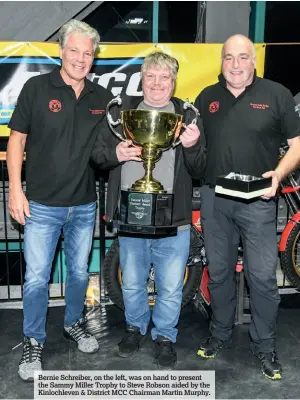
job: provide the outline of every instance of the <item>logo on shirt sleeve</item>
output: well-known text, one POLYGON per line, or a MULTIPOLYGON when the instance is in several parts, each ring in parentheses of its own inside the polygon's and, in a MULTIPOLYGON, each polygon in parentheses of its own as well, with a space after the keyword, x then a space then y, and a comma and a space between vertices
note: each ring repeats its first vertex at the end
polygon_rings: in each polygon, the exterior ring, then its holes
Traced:
POLYGON ((59 112, 61 110, 62 106, 61 102, 58 100, 51 100, 49 103, 49 107, 50 111, 55 112, 59 112))
POLYGON ((219 102, 217 101, 213 101, 215 102, 210 103, 209 108, 209 112, 214 113, 218 111, 219 109, 219 102))

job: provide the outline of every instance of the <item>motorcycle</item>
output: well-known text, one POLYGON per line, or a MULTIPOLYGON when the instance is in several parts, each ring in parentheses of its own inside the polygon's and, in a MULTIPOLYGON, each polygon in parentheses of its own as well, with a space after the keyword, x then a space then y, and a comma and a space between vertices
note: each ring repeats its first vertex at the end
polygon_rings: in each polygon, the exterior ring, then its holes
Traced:
MULTIPOLYGON (((289 208, 289 216, 288 221, 281 234, 278 247, 281 267, 284 275, 292 286, 300 291, 300 168, 289 175, 281 182, 277 199, 283 198, 289 208)), ((208 262, 205 251, 203 231, 201 226, 200 195, 200 188, 194 188, 193 193, 193 204, 190 249, 189 255, 185 271, 182 302, 182 307, 184 307, 197 295, 197 305, 201 307, 203 312, 208 317, 210 301, 208 286, 209 278, 207 266, 208 262)), ((113 303, 124 310, 124 306, 121 287, 122 283, 122 275, 119 263, 119 248, 118 239, 115 239, 107 252, 104 263, 104 278, 107 294, 113 303)), ((149 303, 152 307, 154 305, 157 292, 155 281, 155 273, 153 265, 151 265, 147 289, 148 289, 149 303)), ((242 249, 240 246, 236 269, 237 273, 243 269, 243 258, 242 249)), ((280 147, 280 156, 283 157, 287 150, 287 146, 280 147)))
MULTIPOLYGON (((297 169, 296 171, 286 177, 280 184, 280 194, 284 199, 289 209, 290 214, 288 223, 286 225, 281 235, 279 243, 279 247, 281 266, 284 273, 291 285, 300 291, 300 169, 297 169)), ((285 155, 288 147, 282 147, 280 150, 281 157, 285 155)))

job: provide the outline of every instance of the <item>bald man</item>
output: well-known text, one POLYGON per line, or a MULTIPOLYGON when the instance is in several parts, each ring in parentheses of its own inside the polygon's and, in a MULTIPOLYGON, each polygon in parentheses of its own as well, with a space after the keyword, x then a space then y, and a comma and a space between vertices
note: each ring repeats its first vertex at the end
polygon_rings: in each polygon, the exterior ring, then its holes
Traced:
POLYGON ((213 313, 210 328, 210 336, 206 342, 200 345, 197 355, 206 358, 213 358, 231 337, 235 318, 236 301, 235 270, 239 241, 242 240, 244 255, 244 269, 250 292, 252 319, 249 330, 251 339, 251 349, 260 360, 263 374, 270 379, 281 379, 282 368, 277 359, 276 343, 276 322, 280 298, 276 281, 277 255, 276 224, 276 205, 274 197, 280 181, 300 164, 300 142, 299 115, 294 111, 295 107, 292 95, 289 90, 277 83, 256 76, 255 46, 246 36, 234 35, 226 41, 222 49, 222 73, 218 76, 219 82, 204 89, 197 98, 195 104, 202 116, 207 144, 207 165, 205 173, 205 183, 201 189, 201 214, 209 265, 210 282, 209 286, 213 313), (266 195, 247 201, 234 197, 215 195, 216 178, 221 175, 226 175, 231 172, 240 172, 247 175, 272 177, 272 187, 266 195), (278 153, 280 144, 285 138, 291 148, 278 166, 278 153))

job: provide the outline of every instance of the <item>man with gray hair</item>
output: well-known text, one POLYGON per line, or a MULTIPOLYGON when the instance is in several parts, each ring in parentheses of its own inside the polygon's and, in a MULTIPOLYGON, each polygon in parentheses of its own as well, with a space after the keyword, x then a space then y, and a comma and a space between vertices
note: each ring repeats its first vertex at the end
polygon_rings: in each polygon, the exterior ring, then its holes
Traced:
POLYGON ((213 358, 224 345, 231 339, 235 316, 236 303, 235 270, 239 241, 241 236, 244 258, 244 271, 250 291, 250 302, 252 317, 249 330, 251 341, 251 349, 261 362, 261 370, 266 377, 273 380, 280 379, 282 370, 277 357, 276 334, 276 324, 280 299, 276 276, 278 257, 276 231, 276 203, 274 198, 280 181, 298 166, 300 161, 300 121, 295 109, 294 100, 289 90, 277 83, 256 76, 256 64, 254 44, 244 35, 234 35, 225 42, 222 51, 222 72, 219 76, 219 82, 204 89, 197 98, 195 104, 199 109, 203 118, 205 135, 208 143, 207 162, 204 179, 205 183, 201 189, 201 215, 204 232, 205 246, 209 262, 208 269, 210 278, 209 287, 213 314, 210 326, 210 336, 206 342, 200 344, 197 355, 206 358, 213 358), (223 196, 215 193, 216 178, 233 172, 260 177, 271 178, 271 190, 263 196, 246 201, 237 197, 223 196), (279 146, 283 139, 287 139, 290 149, 278 165, 279 146))
MULTIPOLYGON (((154 361, 160 368, 171 369, 176 365, 177 357, 174 345, 178 334, 177 325, 181 309, 183 282, 189 251, 192 208, 192 178, 199 179, 202 175, 205 164, 205 140, 201 130, 200 118, 197 125, 191 123, 195 113, 184 109, 184 101, 173 96, 178 69, 178 63, 175 58, 158 51, 145 56, 141 71, 143 97, 131 98, 124 96, 121 109, 156 110, 161 112, 176 113, 184 115, 185 126, 180 137, 181 144, 176 148, 165 151, 153 170, 153 177, 163 184, 168 193, 173 193, 174 199, 172 224, 177 228, 177 236, 129 235, 119 236, 120 260, 122 275, 122 290, 125 309, 126 328, 124 336, 120 342, 118 354, 122 357, 131 357, 137 352, 147 333, 151 318, 148 300, 147 281, 152 263, 154 267, 154 278, 158 290, 152 314, 153 329, 151 335, 155 345, 154 361)), ((106 221, 110 222, 117 218, 116 214, 119 212, 120 189, 128 190, 136 180, 144 176, 144 169, 140 159, 141 147, 133 146, 131 141, 120 142, 111 134, 99 136, 92 154, 93 160, 102 168, 110 168, 107 199, 106 221)))
POLYGON ((61 28, 59 37, 61 66, 54 69, 51 73, 33 77, 26 82, 19 96, 17 105, 9 125, 11 129, 7 152, 7 161, 9 176, 9 211, 13 218, 24 226, 24 253, 26 268, 23 296, 24 322, 23 326, 24 334, 23 354, 19 366, 19 375, 24 380, 33 380, 34 370, 42 370, 42 353, 46 335, 45 327, 48 302, 48 286, 54 254, 61 231, 63 231, 67 271, 65 290, 66 307, 64 321, 63 336, 67 339, 76 342, 79 350, 86 353, 96 352, 99 347, 97 340, 85 329, 83 314, 85 297, 88 281, 88 258, 92 244, 96 205, 96 195, 94 173, 89 164, 90 156, 97 134, 107 127, 104 109, 113 96, 105 89, 89 81, 86 77, 92 66, 95 52, 100 40, 98 32, 87 24, 76 20, 71 20, 61 28), (21 172, 25 143, 26 145, 26 196, 22 189, 21 180, 21 172))

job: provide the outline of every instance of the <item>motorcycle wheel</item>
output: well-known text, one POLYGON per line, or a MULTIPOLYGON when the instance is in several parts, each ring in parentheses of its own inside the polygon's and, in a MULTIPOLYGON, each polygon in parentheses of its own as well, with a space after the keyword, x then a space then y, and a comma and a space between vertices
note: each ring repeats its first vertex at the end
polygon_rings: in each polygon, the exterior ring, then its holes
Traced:
POLYGON ((281 252, 280 256, 281 262, 281 266, 287 278, 291 285, 300 290, 300 225, 298 222, 292 229, 288 238, 285 251, 281 252))
MULTIPOLYGON (((124 306, 121 287, 122 283, 122 275, 119 263, 119 244, 118 239, 115 239, 107 252, 104 263, 104 280, 107 293, 112 302, 120 308, 124 310, 124 306)), ((201 262, 198 262, 193 265, 187 266, 185 271, 182 302, 182 308, 190 302, 199 288, 202 271, 202 266, 201 262)), ((155 306, 156 291, 154 279, 154 270, 152 265, 151 267, 147 286, 150 306, 155 306)))

